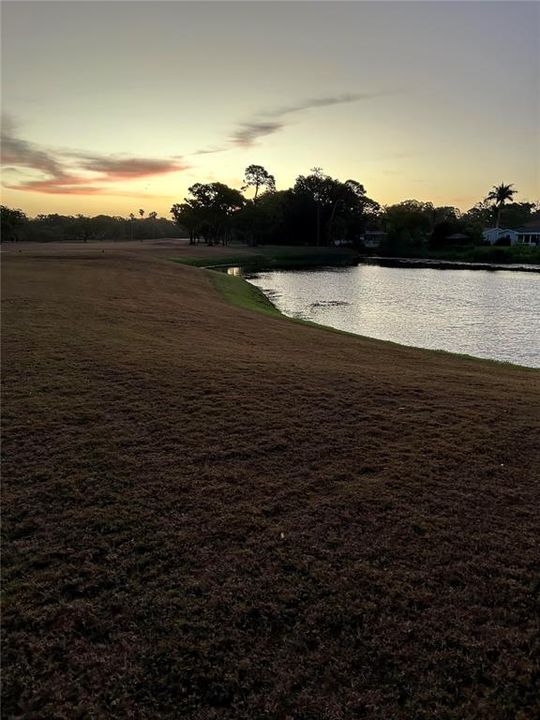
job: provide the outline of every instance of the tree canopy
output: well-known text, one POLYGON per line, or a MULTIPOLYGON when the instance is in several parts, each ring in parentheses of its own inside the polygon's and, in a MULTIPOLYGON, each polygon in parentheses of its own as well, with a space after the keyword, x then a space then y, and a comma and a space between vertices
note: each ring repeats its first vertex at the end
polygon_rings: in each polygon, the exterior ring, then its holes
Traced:
POLYGON ((506 201, 511 201, 516 193, 517 195, 517 190, 514 190, 512 184, 508 185, 502 183, 497 186, 493 186, 492 190, 487 194, 487 199, 493 202, 496 209, 496 227, 500 227, 500 222, 502 209, 506 201))
POLYGON ((255 187, 254 201, 256 202, 260 188, 265 188, 269 192, 274 192, 276 188, 274 176, 268 173, 264 167, 260 165, 251 165, 246 168, 244 180, 245 184, 242 188, 242 191, 246 191, 249 187, 255 187))

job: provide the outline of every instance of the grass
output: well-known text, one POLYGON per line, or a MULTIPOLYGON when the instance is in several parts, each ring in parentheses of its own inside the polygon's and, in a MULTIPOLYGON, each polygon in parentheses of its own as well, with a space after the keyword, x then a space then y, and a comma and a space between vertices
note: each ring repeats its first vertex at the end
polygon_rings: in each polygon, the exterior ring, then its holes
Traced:
MULTIPOLYGON (((348 249, 340 248, 285 246, 263 246, 248 249, 244 247, 244 253, 233 255, 228 248, 222 248, 222 255, 216 259, 215 266, 240 266, 249 271, 259 271, 273 269, 295 269, 317 267, 332 265, 349 265, 354 264, 358 254, 348 249)), ((201 255, 198 248, 192 250, 198 254, 171 258, 173 261, 199 267, 208 267, 208 255, 201 255)))
POLYGON ((283 319, 239 280, 168 261, 171 248, 71 248, 8 249, 3 258, 3 524, 3 717, 224 720, 345 719, 529 720, 539 714, 538 601, 538 373, 354 337, 283 319))
POLYGON ((235 306, 256 311, 268 315, 282 317, 281 314, 264 294, 259 289, 245 281, 243 278, 233 276, 218 272, 212 272, 211 278, 214 285, 228 302, 235 306))

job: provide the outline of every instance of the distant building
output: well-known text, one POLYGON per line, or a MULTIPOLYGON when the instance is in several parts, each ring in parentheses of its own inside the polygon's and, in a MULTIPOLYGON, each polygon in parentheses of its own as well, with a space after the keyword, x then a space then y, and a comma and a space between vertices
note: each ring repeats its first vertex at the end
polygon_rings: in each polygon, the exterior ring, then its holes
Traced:
POLYGON ((540 223, 532 223, 518 229, 496 228, 489 228, 483 231, 483 237, 485 242, 489 242, 490 245, 494 245, 501 241, 509 241, 510 246, 520 243, 535 246, 540 245, 540 223))
POLYGON ((367 230, 362 238, 363 245, 367 248, 378 248, 385 239, 386 241, 387 234, 386 232, 377 230, 367 230))
POLYGON ((516 231, 518 235, 518 242, 524 244, 537 246, 540 245, 540 221, 535 221, 526 224, 522 227, 517 229, 516 231))
POLYGON ((514 229, 498 228, 488 228, 483 231, 483 236, 484 242, 488 242, 490 245, 494 245, 502 241, 509 241, 510 246, 516 244, 518 240, 518 234, 514 229))

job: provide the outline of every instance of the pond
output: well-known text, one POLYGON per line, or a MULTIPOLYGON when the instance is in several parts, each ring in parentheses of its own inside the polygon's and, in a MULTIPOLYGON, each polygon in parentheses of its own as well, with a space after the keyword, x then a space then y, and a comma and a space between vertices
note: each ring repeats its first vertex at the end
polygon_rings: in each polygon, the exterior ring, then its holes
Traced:
POLYGON ((270 271, 249 275, 245 278, 264 292, 279 310, 288 316, 305 319, 357 334, 418 347, 444 350, 540 368, 540 317, 538 313, 540 281, 540 274, 510 271, 450 270, 359 265, 355 267, 322 269, 307 271, 270 271))

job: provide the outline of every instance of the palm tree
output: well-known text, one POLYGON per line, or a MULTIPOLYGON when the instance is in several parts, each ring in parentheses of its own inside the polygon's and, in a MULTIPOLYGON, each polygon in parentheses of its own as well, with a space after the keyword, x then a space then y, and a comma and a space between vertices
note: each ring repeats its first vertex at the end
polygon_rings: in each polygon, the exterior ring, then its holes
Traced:
POLYGON ((513 196, 519 191, 512 189, 512 184, 508 185, 502 183, 497 186, 493 186, 493 189, 488 193, 487 199, 493 201, 497 211, 496 227, 499 228, 500 222, 501 212, 505 202, 513 200, 513 196))

